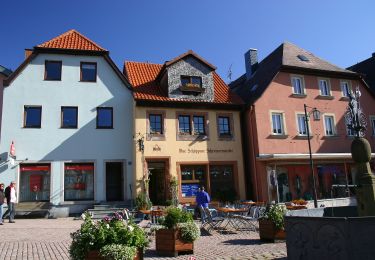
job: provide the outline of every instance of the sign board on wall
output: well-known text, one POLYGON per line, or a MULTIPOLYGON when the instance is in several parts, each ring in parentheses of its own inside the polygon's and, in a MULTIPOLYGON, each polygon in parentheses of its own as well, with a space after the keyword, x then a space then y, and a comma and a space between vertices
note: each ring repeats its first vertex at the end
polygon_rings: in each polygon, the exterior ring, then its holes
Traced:
POLYGON ((182 197, 189 197, 196 196, 197 192, 198 192, 199 184, 183 184, 181 185, 182 197))

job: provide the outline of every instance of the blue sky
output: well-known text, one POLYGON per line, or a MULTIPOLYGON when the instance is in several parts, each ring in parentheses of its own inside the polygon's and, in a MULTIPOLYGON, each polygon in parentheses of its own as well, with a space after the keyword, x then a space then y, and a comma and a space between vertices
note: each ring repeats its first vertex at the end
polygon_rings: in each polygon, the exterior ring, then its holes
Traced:
POLYGON ((245 72, 243 53, 250 48, 257 48, 261 60, 284 41, 289 41, 341 67, 346 67, 371 56, 375 49, 375 1, 371 0, 356 1, 342 0, 316 0, 312 1, 292 0, 163 0, 115 0, 109 1, 87 0, 72 0, 58 1, 44 0, 22 1, 12 0, 1 4, 0 51, 0 64, 14 70, 23 61, 25 48, 30 48, 73 28, 77 30, 110 51, 111 57, 122 70, 124 60, 147 61, 154 63, 162 63, 175 57, 186 51, 191 49, 216 66, 219 74, 227 81, 227 71, 232 64, 233 80, 245 72))

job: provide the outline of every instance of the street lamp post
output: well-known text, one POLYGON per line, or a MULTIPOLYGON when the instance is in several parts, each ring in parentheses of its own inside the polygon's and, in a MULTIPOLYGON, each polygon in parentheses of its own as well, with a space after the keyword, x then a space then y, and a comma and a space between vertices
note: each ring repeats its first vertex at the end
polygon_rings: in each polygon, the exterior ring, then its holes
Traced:
POLYGON ((315 178, 314 171, 312 156, 310 138, 309 121, 309 117, 312 113, 313 115, 314 120, 320 120, 320 112, 317 108, 313 107, 315 108, 308 107, 305 103, 304 105, 305 119, 306 128, 307 132, 307 136, 309 151, 310 167, 313 183, 313 191, 314 207, 317 208, 318 206, 317 199, 316 182, 315 178), (307 113, 307 108, 311 108, 312 110, 308 112, 307 113))

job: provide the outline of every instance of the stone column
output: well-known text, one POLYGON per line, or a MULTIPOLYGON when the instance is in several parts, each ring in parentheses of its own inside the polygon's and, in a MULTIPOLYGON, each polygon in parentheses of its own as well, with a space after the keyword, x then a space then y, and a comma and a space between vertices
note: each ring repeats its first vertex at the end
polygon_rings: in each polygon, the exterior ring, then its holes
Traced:
POLYGON ((369 142, 364 138, 360 137, 356 137, 353 141, 351 147, 352 158, 356 162, 357 170, 357 186, 356 190, 358 207, 357 207, 359 216, 375 216, 375 177, 371 170, 369 163, 371 159, 371 148, 369 142))

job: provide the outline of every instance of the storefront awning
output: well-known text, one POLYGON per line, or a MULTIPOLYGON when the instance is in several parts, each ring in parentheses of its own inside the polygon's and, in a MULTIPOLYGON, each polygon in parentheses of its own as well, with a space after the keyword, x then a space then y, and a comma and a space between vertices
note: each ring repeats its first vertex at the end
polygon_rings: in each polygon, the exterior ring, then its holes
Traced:
MULTIPOLYGON (((309 154, 260 154, 256 157, 258 161, 273 161, 292 160, 304 160, 309 159, 309 154)), ((352 159, 351 153, 313 153, 312 156, 313 159, 352 159)), ((372 153, 370 157, 375 158, 375 153, 372 153)))

